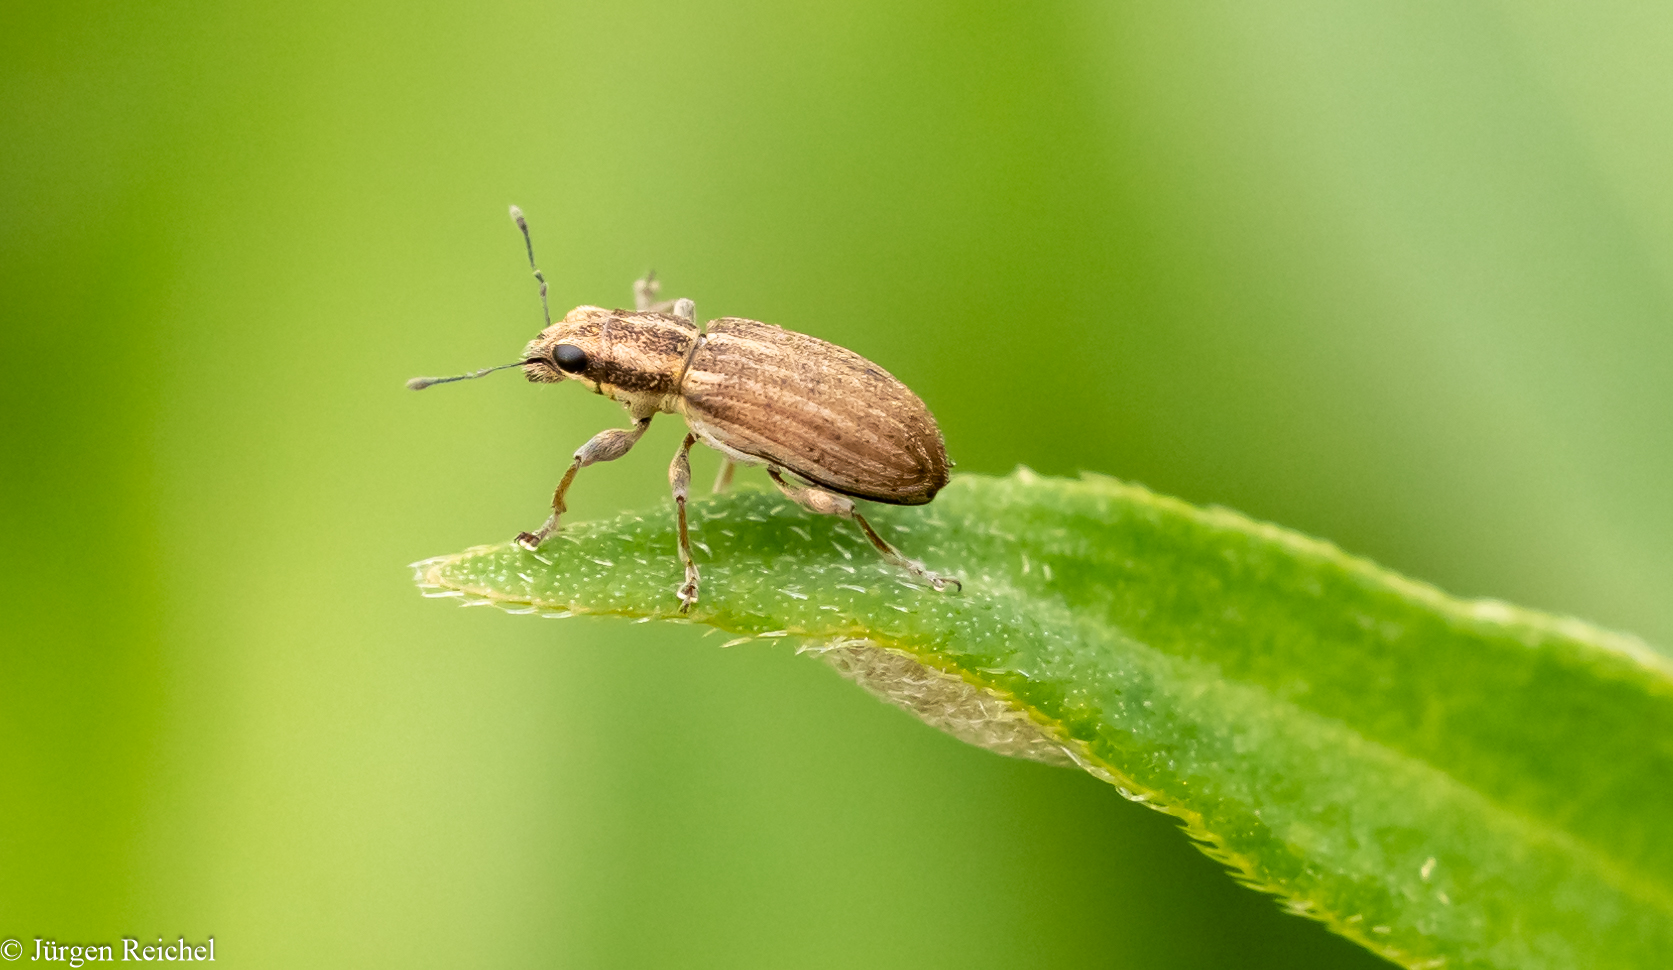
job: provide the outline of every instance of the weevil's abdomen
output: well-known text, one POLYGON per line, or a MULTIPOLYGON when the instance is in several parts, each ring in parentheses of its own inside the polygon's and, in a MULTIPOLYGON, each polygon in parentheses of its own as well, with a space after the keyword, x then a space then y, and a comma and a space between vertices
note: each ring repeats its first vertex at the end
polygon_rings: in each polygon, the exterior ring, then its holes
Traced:
POLYGON ((782 467, 816 485, 854 497, 891 504, 927 504, 948 481, 948 465, 942 437, 930 411, 912 391, 881 368, 857 354, 814 337, 738 317, 711 321, 680 386, 680 407, 697 433, 728 450, 782 467))

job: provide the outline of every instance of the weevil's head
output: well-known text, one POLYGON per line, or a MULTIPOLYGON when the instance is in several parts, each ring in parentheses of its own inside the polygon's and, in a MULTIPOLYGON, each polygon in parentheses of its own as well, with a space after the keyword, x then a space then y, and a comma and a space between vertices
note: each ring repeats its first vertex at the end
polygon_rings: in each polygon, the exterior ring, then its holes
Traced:
POLYGON ((590 372, 597 383, 598 364, 604 359, 603 341, 607 336, 609 311, 598 307, 580 306, 571 311, 561 320, 550 325, 526 345, 523 355, 523 370, 528 381, 539 383, 555 383, 571 378, 587 380, 590 372))
POLYGON ((613 310, 581 305, 544 330, 524 348, 523 370, 530 382, 553 383, 572 378, 593 390, 624 402, 646 401, 659 403, 674 393, 697 336, 695 325, 664 313, 613 310))

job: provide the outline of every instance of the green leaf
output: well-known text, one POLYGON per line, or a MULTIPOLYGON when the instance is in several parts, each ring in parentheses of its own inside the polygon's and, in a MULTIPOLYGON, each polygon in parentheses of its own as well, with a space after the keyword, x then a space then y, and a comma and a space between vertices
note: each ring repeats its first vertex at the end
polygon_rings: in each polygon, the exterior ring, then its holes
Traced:
MULTIPOLYGON (((1396 962, 1413 967, 1651 967, 1673 954, 1673 663, 1635 639, 1493 601, 1461 601, 1301 535, 1221 509, 1202 509, 1109 479, 1045 480, 1024 470, 1008 478, 959 477, 929 507, 868 510, 880 532, 931 567, 963 578, 963 592, 935 593, 879 560, 851 523, 807 514, 774 494, 745 490, 695 503, 692 534, 703 578, 702 599, 689 619, 751 638, 797 637, 851 678, 959 736, 1009 754, 1084 767, 1128 796, 1179 818, 1188 834, 1238 879, 1396 962)), ((417 564, 421 585, 443 594, 549 616, 597 613, 679 620, 673 512, 572 525, 535 554, 505 543, 417 564)))

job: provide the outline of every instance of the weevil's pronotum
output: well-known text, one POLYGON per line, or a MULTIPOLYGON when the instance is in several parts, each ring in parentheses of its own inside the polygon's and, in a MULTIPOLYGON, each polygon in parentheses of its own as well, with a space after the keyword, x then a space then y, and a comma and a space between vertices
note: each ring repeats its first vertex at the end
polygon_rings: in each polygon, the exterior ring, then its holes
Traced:
POLYGON ((654 274, 636 282, 634 311, 580 305, 554 325, 549 312, 546 281, 535 263, 528 226, 519 208, 509 210, 524 238, 529 264, 538 283, 546 325, 517 362, 448 378, 413 378, 407 385, 414 390, 520 366, 531 383, 573 380, 625 406, 634 426, 600 432, 579 449, 554 492, 551 515, 537 531, 520 533, 516 541, 531 551, 558 530, 567 491, 581 467, 625 456, 658 413, 681 414, 690 429, 668 469, 678 521, 678 550, 686 578, 677 593, 684 613, 698 600, 699 574, 692 555, 687 520, 691 447, 700 440, 724 456, 715 491, 728 486, 735 464, 764 465, 774 485, 804 509, 853 520, 883 558, 940 590, 961 585, 902 555, 857 512, 854 498, 899 505, 927 504, 948 481, 948 462, 939 428, 923 402, 905 385, 860 355, 816 338, 752 320, 726 316, 699 327, 691 299, 658 302, 654 274))

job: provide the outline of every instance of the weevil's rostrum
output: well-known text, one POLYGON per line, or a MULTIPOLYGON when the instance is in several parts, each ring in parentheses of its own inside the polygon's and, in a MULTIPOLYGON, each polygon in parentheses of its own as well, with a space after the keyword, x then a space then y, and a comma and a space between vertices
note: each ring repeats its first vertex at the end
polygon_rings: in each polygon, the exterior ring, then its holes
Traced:
MULTIPOLYGON (((791 500, 813 512, 852 519, 884 558, 939 590, 961 584, 899 554, 854 507, 854 498, 899 505, 927 504, 948 481, 948 463, 940 431, 926 406, 910 389, 871 361, 826 341, 758 321, 727 316, 699 328, 692 300, 656 303, 657 283, 651 276, 636 283, 634 311, 578 306, 527 344, 519 364, 532 383, 575 381, 622 404, 632 418, 633 428, 604 430, 579 448, 553 495, 551 515, 539 530, 516 537, 525 548, 536 549, 559 528, 568 489, 580 468, 626 455, 657 413, 680 414, 691 428, 668 470, 679 524, 679 552, 686 578, 678 593, 683 613, 697 601, 699 581, 688 532, 689 449, 700 440, 725 456, 716 491, 730 482, 733 464, 765 465, 772 482, 791 500)), ((523 232, 544 308, 547 283, 535 264, 525 220, 515 206, 511 214, 523 232)), ((408 386, 421 390, 440 379, 414 379, 408 386)))

